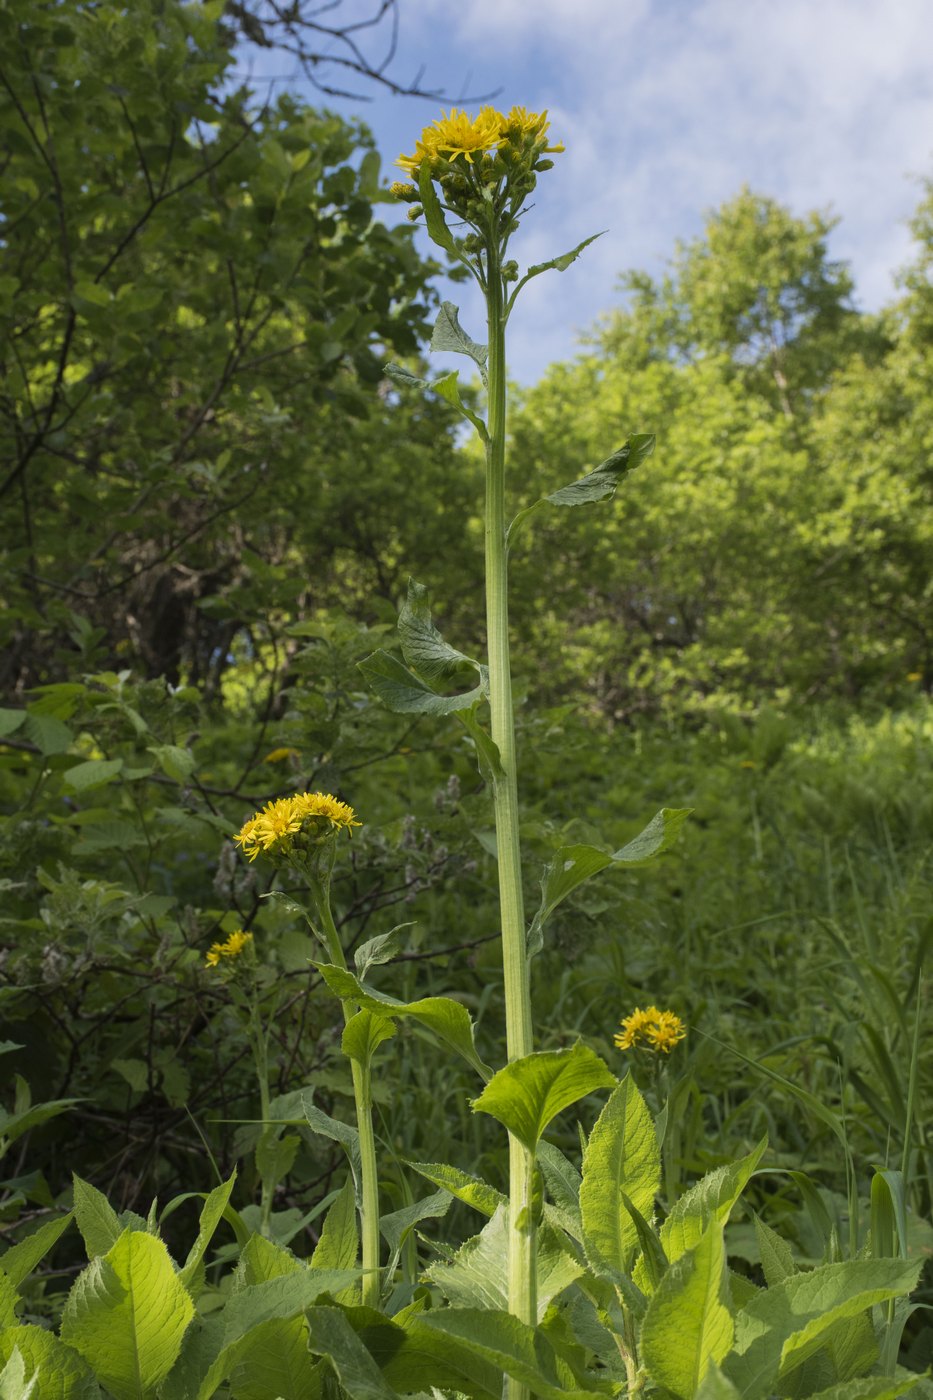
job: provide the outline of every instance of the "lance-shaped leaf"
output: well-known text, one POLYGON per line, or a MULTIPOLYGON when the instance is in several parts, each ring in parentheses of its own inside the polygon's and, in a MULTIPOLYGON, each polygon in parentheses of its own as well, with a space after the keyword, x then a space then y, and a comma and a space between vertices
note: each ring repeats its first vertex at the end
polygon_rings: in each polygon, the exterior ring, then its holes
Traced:
POLYGON ((662 809, 639 835, 618 851, 611 853, 590 845, 572 845, 561 847, 547 867, 541 881, 542 899, 529 931, 528 946, 529 956, 537 953, 543 945, 543 927, 557 905, 582 883, 607 867, 616 866, 631 868, 642 866, 655 859, 672 846, 692 809, 662 809))
POLYGON ((474 1043, 472 1022, 466 1007, 451 998, 431 997, 405 1003, 365 986, 346 969, 331 964, 315 963, 330 990, 342 1000, 353 1000, 362 1008, 390 1018, 408 1018, 424 1026, 464 1058, 486 1081, 493 1071, 478 1057, 474 1043))
POLYGON ((304 1092, 301 1097, 302 1107, 307 1125, 314 1133, 328 1138, 341 1144, 348 1156, 353 1177, 358 1189, 362 1179, 359 1133, 356 1127, 333 1119, 314 1104, 310 1093, 304 1092))
POLYGON ((661 1228, 660 1236, 667 1258, 672 1262, 697 1243, 711 1221, 715 1220, 725 1226, 733 1207, 758 1164, 767 1146, 767 1137, 764 1137, 753 1151, 739 1161, 716 1168, 678 1199, 661 1228))
POLYGON ((61 1340, 83 1355, 100 1381, 117 1400, 145 1400, 167 1375, 179 1354, 184 1333, 194 1314, 194 1303, 179 1278, 164 1244, 152 1235, 126 1229, 106 1255, 96 1258, 80 1276, 69 1295, 62 1317, 61 1340))
POLYGON ((428 162, 424 161, 420 166, 418 179, 420 196, 423 207, 428 232, 433 241, 448 252, 462 260, 462 256, 448 227, 432 180, 428 162))
POLYGON ((623 445, 584 477, 543 497, 518 513, 511 523, 508 532, 508 543, 511 547, 521 527, 534 515, 547 506, 563 506, 574 507, 606 499, 613 496, 621 479, 641 464, 654 451, 655 439, 653 435, 637 434, 629 437, 623 445))
POLYGON ((459 321, 459 309, 453 304, 444 300, 441 305, 432 334, 430 349, 436 351, 445 351, 462 354, 472 359, 480 370, 485 385, 486 379, 486 367, 488 355, 488 346, 474 341, 464 330, 459 321))
POLYGON ((74 1217, 74 1211, 57 1218, 47 1221, 25 1238, 7 1249, 0 1259, 0 1270, 15 1286, 19 1286, 33 1271, 67 1228, 74 1217))
POLYGON ((407 1165, 438 1187, 490 1218, 499 1206, 508 1200, 503 1194, 479 1178, 446 1164, 426 1163, 407 1161, 407 1165))
POLYGON ((312 1352, 325 1357, 335 1373, 343 1392, 357 1400, 396 1400, 397 1393, 386 1381, 378 1365, 341 1310, 325 1306, 311 1308, 307 1314, 308 1346, 312 1352))
POLYGON ((627 1275, 638 1243, 638 1229, 623 1199, 623 1192, 643 1216, 650 1217, 660 1181, 660 1155, 654 1124, 646 1104, 629 1073, 615 1089, 590 1134, 584 1156, 579 1201, 586 1254, 595 1271, 611 1278, 627 1275))
POLYGON ((608 231, 603 230, 585 239, 572 250, 540 264, 532 265, 516 285, 508 301, 505 315, 509 314, 518 294, 526 283, 535 277, 548 270, 564 271, 573 263, 583 250, 608 231))
POLYGON ((207 1196, 200 1216, 198 1234, 190 1250, 184 1265, 179 1274, 182 1283, 190 1289, 198 1268, 205 1255, 215 1231, 228 1206, 237 1175, 235 1170, 228 1180, 212 1190, 207 1196))
POLYGON ((693 1400, 710 1367, 722 1361, 732 1346, 734 1331, 733 1319, 729 1308, 723 1226, 714 1221, 695 1246, 684 1254, 667 1270, 649 1304, 641 1329, 641 1352, 650 1377, 666 1387, 681 1400, 693 1400))
POLYGON ((472 1102, 472 1109, 490 1114, 500 1122, 533 1154, 544 1130, 554 1117, 565 1108, 600 1088, 615 1088, 617 1081, 602 1059, 579 1040, 570 1049, 536 1052, 507 1064, 492 1077, 479 1097, 472 1102))

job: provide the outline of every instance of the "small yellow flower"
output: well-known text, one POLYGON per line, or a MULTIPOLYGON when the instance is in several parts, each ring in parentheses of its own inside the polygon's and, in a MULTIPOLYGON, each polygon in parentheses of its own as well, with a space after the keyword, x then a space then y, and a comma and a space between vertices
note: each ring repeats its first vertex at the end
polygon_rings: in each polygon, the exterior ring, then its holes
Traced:
POLYGON ((543 148, 546 153, 563 153, 565 148, 562 142, 552 146, 546 144, 546 133, 550 124, 547 118, 547 110, 541 113, 529 112, 524 106, 513 106, 508 115, 500 118, 503 134, 507 139, 514 134, 524 137, 530 135, 536 138, 538 144, 545 143, 543 148))
POLYGON ((335 835, 345 828, 352 836, 352 828, 361 825, 351 807, 329 794, 317 793, 300 793, 291 797, 273 800, 246 822, 234 839, 251 861, 262 852, 285 856, 290 854, 299 835, 310 836, 317 842, 335 835))
POLYGON ((289 747, 280 747, 271 751, 264 757, 263 762, 268 763, 276 763, 289 758, 299 758, 300 754, 297 749, 289 747))
POLYGON ((913 683, 920 682, 923 678, 923 673, 919 671, 915 671, 907 674, 906 678, 908 682, 913 683))
POLYGON ((217 968, 220 964, 222 958, 237 958, 252 941, 252 934, 238 930, 231 933, 225 941, 212 944, 206 955, 205 966, 217 968))
POLYGON ((656 1052, 669 1053, 673 1046, 686 1037, 686 1029, 680 1018, 671 1011, 661 1010, 652 1005, 644 1010, 638 1008, 620 1023, 622 1028, 614 1037, 614 1043, 620 1050, 627 1050, 642 1044, 656 1052))

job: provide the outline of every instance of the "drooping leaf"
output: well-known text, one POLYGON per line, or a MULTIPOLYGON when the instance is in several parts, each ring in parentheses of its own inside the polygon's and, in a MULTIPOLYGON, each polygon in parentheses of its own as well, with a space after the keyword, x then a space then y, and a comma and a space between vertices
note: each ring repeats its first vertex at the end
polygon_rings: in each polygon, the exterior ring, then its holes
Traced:
POLYGON ((395 1018, 409 1018, 430 1030, 441 1040, 460 1055, 486 1080, 492 1072, 480 1059, 475 1049, 472 1021, 465 1007, 460 1003, 445 997, 430 997, 407 1003, 401 1002, 371 988, 364 987, 349 971, 331 964, 315 963, 330 990, 342 1000, 354 1000, 361 1008, 395 1018))
POLYGON ((438 1187, 490 1218, 507 1199, 503 1194, 478 1178, 458 1169, 445 1164, 423 1163, 408 1161, 407 1165, 438 1187))
POLYGON ((396 714, 430 714, 441 716, 472 708, 484 698, 481 685, 460 695, 448 696, 438 695, 397 658, 382 649, 378 649, 357 665, 371 688, 386 707, 396 714))
POLYGON ((623 477, 640 465, 653 453, 655 442, 654 435, 637 434, 629 437, 624 444, 584 477, 543 497, 518 513, 509 527, 507 538, 509 548, 513 545, 521 528, 536 514, 548 506, 564 506, 573 507, 591 503, 612 497, 623 477))
POLYGON ((332 1118, 314 1105, 311 1093, 305 1090, 301 1095, 302 1109, 309 1128, 314 1132, 341 1144, 348 1156, 353 1177, 359 1191, 362 1176, 359 1133, 356 1127, 332 1118))
POLYGON ((629 1073, 614 1091, 593 1128, 584 1153, 579 1201, 586 1255, 595 1270, 607 1270, 610 1276, 627 1275, 638 1243, 638 1233, 634 1222, 622 1199, 623 1191, 645 1217, 650 1217, 660 1181, 660 1160, 658 1143, 651 1114, 629 1073))
POLYGON ((714 1220, 697 1243, 678 1258, 665 1273, 651 1299, 641 1327, 640 1341, 642 1357, 653 1380, 665 1386, 681 1400, 693 1400, 710 1367, 722 1361, 733 1345, 734 1325, 729 1305, 723 1226, 714 1220))
POLYGON ((447 643, 432 621, 427 587, 409 577, 407 595, 399 614, 398 628, 404 660, 421 679, 433 685, 451 683, 478 673, 485 689, 487 683, 485 667, 447 643))
POLYGON ((115 1400, 146 1400, 168 1374, 177 1357, 186 1328, 194 1314, 193 1301, 178 1276, 163 1242, 148 1233, 125 1230, 106 1255, 96 1257, 76 1281, 65 1305, 61 1325, 61 1340, 82 1354, 102 1384, 113 1394, 115 1400))
POLYGON ((486 381, 486 365, 488 357, 488 346, 473 341, 459 323, 459 309, 452 303, 443 301, 434 326, 430 343, 430 350, 464 354, 474 361, 480 370, 484 384, 486 381))
POLYGON ((472 1105, 473 1110, 488 1113, 504 1125, 530 1152, 534 1152, 541 1134, 554 1117, 565 1108, 600 1088, 614 1088, 617 1080, 599 1056, 580 1040, 569 1049, 537 1052, 510 1062, 495 1074, 472 1105))
POLYGON ((741 1193, 762 1157, 767 1146, 767 1136, 747 1156, 733 1163, 716 1168, 678 1199, 661 1228, 660 1239, 668 1259, 672 1262, 697 1243, 711 1221, 715 1220, 724 1226, 741 1193))
POLYGON ((560 848, 546 869, 541 881, 542 899, 529 931, 528 948, 529 956, 537 953, 543 945, 542 931, 545 923, 557 905, 582 883, 597 873, 613 865, 632 868, 644 865, 657 858, 673 845, 691 809, 662 809, 639 835, 618 851, 610 853, 589 845, 571 845, 560 848))
POLYGON ((487 441, 488 435, 485 422, 466 405, 462 401, 459 390, 459 371, 452 370, 433 381, 427 386, 443 398, 473 425, 482 441, 487 441))

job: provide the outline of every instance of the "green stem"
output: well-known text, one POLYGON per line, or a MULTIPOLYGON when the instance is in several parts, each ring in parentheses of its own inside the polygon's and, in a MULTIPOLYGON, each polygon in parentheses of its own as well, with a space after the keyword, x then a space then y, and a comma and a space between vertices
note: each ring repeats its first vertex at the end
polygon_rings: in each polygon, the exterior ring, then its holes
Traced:
MULTIPOLYGON (((270 1103, 268 1063, 268 1031, 263 1022, 259 1006, 259 1001, 254 989, 251 998, 249 1025, 249 1034, 252 1047, 260 1096, 261 1139, 269 1129, 270 1103)), ((267 1238, 271 1236, 270 1223, 276 1182, 263 1175, 261 1182, 260 1229, 263 1236, 267 1238)))
MULTIPOLYGON (((360 1225, 362 1248, 362 1304, 377 1309, 380 1299, 380 1225, 377 1166, 373 1122, 370 1070, 351 1057, 350 1062, 359 1137, 361 1161, 361 1180, 360 1225)), ((320 920, 329 958, 334 965, 344 969, 347 965, 341 941, 332 916, 329 895, 329 879, 317 879, 312 882, 312 891, 320 920)), ((348 999, 341 1002, 345 1024, 357 1011, 354 1001, 348 999)))
MULTIPOLYGON (((485 545, 487 626, 491 724, 491 736, 498 749, 502 770, 494 785, 508 1058, 514 1060, 532 1053, 533 1039, 522 883, 516 758, 509 646, 505 489, 506 377, 504 292, 497 239, 489 238, 487 304, 489 345, 488 362, 488 439, 487 443, 485 545)), ((521 1321, 535 1326, 537 1313, 535 1243, 532 1201, 534 1158, 514 1137, 510 1137, 509 1308, 521 1321)), ((511 1400, 523 1400, 529 1389, 510 1379, 508 1393, 511 1400)))

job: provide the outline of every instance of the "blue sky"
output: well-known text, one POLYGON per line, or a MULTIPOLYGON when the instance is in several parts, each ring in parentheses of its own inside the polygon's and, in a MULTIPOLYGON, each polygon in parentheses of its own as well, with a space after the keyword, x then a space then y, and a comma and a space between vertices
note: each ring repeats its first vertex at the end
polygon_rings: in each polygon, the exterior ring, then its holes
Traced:
MULTIPOLYGON (((460 98, 500 90, 494 105, 549 109, 552 133, 568 147, 542 181, 513 249, 522 266, 556 256, 601 228, 609 231, 566 272, 547 274, 527 286, 510 324, 510 362, 516 379, 533 383, 550 363, 576 354, 579 334, 619 301, 616 276, 627 267, 660 273, 677 240, 701 233, 705 215, 745 185, 783 201, 798 215, 817 208, 841 219, 829 242, 831 255, 851 262, 859 305, 873 310, 894 296, 894 273, 912 256, 907 220, 922 197, 921 177, 933 175, 933 6, 929 0, 546 0, 399 0, 400 33, 392 74, 407 83, 423 69, 423 85, 445 89, 450 103, 478 108, 460 98)), ((372 101, 327 100, 334 110, 363 117, 377 137, 389 179, 393 161, 438 113, 440 105, 381 93, 360 83, 372 101)), ((481 309, 470 290, 460 285, 444 293, 460 303, 465 328, 482 339, 481 309)), ((340 14, 362 16, 376 8, 369 0, 344 0, 340 14)), ((367 54, 379 61, 389 31, 366 39, 367 54)), ((289 66, 281 58, 254 71, 287 79, 289 66)))

